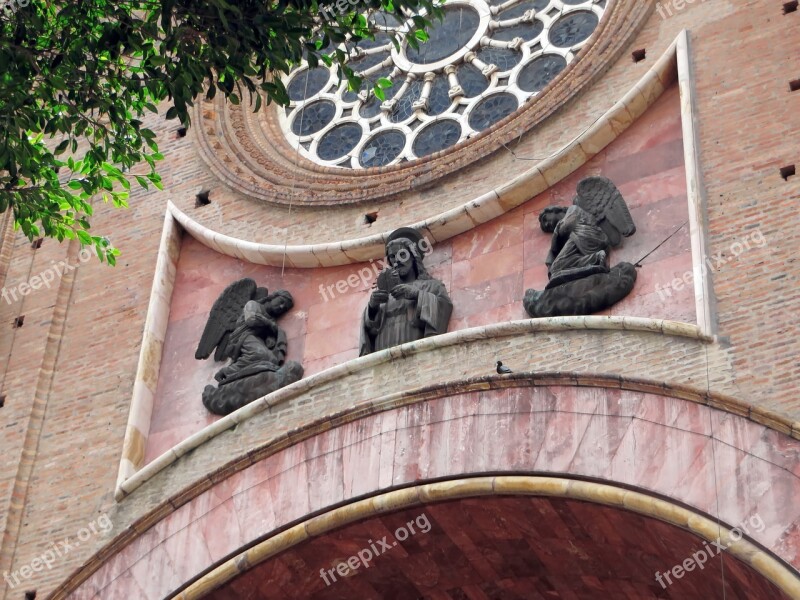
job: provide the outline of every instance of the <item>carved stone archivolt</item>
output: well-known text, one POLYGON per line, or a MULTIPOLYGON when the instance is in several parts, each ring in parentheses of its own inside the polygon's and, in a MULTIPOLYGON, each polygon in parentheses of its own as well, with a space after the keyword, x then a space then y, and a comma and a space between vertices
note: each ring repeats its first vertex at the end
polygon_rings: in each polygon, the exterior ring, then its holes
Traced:
POLYGON ((279 122, 279 107, 271 106, 254 114, 245 106, 228 106, 221 98, 198 105, 197 119, 200 152, 212 172, 231 188, 251 198, 279 204, 332 205, 387 199, 422 183, 426 185, 498 150, 551 115, 609 68, 652 12, 653 4, 636 0, 616 0, 610 2, 595 32, 580 52, 579 58, 562 71, 533 101, 469 139, 429 156, 395 165, 355 170, 316 164, 301 155, 286 140, 279 122))

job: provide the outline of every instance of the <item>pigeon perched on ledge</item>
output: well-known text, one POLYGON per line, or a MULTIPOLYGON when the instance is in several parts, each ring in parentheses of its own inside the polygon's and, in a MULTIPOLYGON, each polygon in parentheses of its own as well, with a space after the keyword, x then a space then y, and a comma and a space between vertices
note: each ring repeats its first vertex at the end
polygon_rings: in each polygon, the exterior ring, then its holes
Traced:
POLYGON ((501 361, 497 361, 496 365, 496 372, 499 374, 509 374, 513 373, 513 371, 502 363, 501 361))

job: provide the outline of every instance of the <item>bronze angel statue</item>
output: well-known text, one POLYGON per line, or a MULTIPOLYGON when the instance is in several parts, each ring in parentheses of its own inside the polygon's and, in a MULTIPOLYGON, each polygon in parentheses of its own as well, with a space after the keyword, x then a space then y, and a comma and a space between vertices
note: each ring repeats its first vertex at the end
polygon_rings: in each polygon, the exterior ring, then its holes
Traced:
POLYGON ((527 290, 523 303, 530 317, 582 315, 591 314, 608 308, 629 294, 636 280, 635 266, 624 261, 609 269, 608 262, 610 248, 620 246, 623 238, 635 234, 636 227, 621 193, 609 179, 602 177, 590 177, 581 180, 577 187, 577 194, 571 207, 548 207, 539 216, 541 231, 553 234, 550 251, 545 261, 548 268, 549 282, 543 291, 527 290))
POLYGON ((201 360, 208 358, 214 352, 215 361, 230 359, 230 363, 214 374, 219 386, 207 385, 202 393, 203 403, 210 412, 222 415, 227 414, 263 396, 300 379, 303 374, 303 367, 295 361, 285 361, 287 346, 286 333, 277 325, 277 319, 293 307, 293 298, 288 291, 280 290, 272 294, 249 278, 244 278, 229 285, 214 303, 194 357, 201 360))

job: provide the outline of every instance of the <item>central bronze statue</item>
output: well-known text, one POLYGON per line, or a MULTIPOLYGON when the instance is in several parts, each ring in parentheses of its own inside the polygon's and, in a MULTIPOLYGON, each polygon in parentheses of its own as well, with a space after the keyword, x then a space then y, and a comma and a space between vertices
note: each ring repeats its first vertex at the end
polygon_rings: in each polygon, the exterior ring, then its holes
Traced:
POLYGON ((362 317, 360 347, 360 356, 446 332, 453 307, 443 282, 430 276, 423 265, 423 249, 431 247, 420 233, 410 228, 401 228, 391 233, 386 242, 386 259, 388 266, 378 276, 375 288, 371 295, 362 317))

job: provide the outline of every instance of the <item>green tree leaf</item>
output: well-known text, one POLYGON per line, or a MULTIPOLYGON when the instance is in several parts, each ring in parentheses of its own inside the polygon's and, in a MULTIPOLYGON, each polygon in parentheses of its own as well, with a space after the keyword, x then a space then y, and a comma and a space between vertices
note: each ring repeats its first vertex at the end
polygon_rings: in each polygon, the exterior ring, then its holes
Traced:
MULTIPOLYGON (((127 208, 133 178, 140 187, 164 189, 155 164, 163 159, 155 132, 145 126, 148 114, 178 120, 188 128, 191 124, 191 111, 198 98, 214 99, 219 91, 232 105, 248 102, 255 112, 272 103, 287 106, 290 98, 281 77, 298 64, 338 66, 341 76, 353 90, 362 89, 363 81, 346 65, 349 54, 342 49, 348 40, 373 39, 378 29, 360 12, 332 12, 322 19, 319 2, 302 0, 210 0, 199 2, 195 0, 65 0, 58 2, 34 2, 0 18, 0 213, 13 209, 14 226, 31 239, 43 235, 60 241, 72 239, 94 246, 102 260, 113 266, 120 251, 112 246, 97 246, 104 237, 88 235, 94 202, 103 200, 119 208, 127 208)), ((360 11, 368 6, 397 17, 398 23, 407 21, 406 12, 441 18, 444 9, 432 0, 370 0, 369 4, 354 6, 360 11)), ((416 17, 406 38, 411 45, 426 39, 427 18, 416 17)), ((392 82, 381 78, 372 91, 382 102, 392 82)), ((397 48, 401 40, 391 37, 397 48)))

